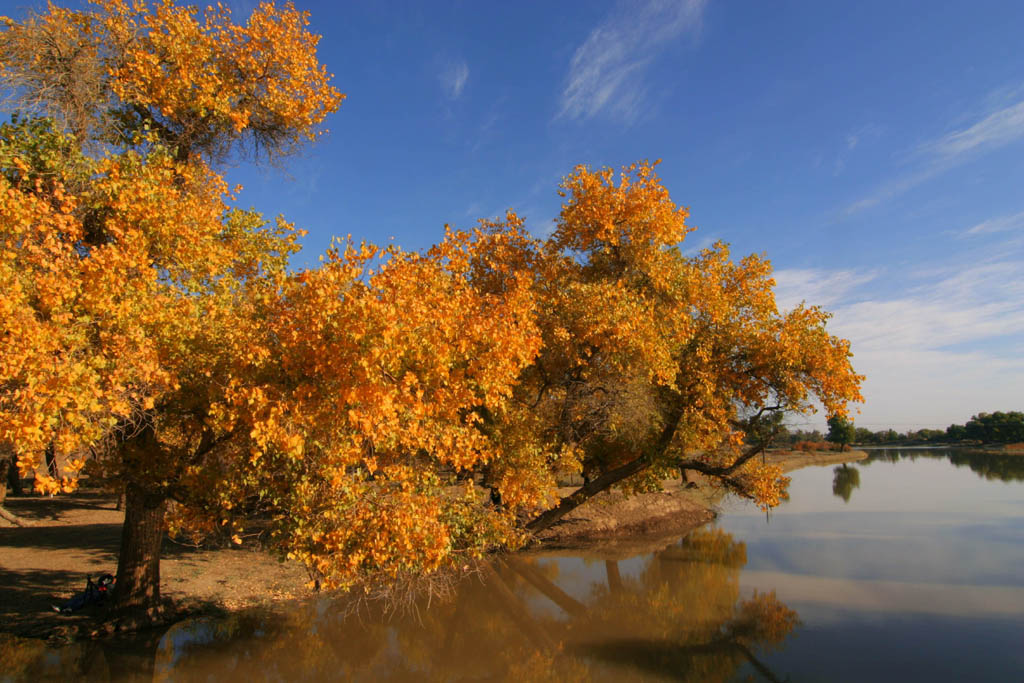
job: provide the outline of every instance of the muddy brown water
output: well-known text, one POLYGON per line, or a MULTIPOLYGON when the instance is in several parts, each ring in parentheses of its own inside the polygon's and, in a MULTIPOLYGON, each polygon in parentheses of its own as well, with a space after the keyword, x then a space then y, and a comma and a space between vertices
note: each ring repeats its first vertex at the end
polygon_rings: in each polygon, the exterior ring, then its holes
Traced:
POLYGON ((237 614, 225 619, 193 619, 145 636, 47 649, 37 642, 6 646, 0 680, 353 680, 380 681, 545 680, 821 681, 908 680, 1024 680, 1024 457, 920 449, 873 451, 869 459, 855 465, 808 468, 792 473, 791 499, 768 515, 739 501, 726 501, 719 520, 682 538, 664 540, 632 558, 595 549, 584 552, 524 555, 481 568, 435 594, 393 604, 313 600, 276 614, 237 614))

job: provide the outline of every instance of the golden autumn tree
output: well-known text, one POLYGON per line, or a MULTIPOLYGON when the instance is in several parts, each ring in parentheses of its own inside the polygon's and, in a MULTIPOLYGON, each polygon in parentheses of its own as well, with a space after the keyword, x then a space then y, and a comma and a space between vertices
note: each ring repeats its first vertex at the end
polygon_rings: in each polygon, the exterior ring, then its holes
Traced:
POLYGON ((6 87, 6 98, 14 109, 57 118, 86 147, 135 145, 141 135, 154 136, 174 151, 179 162, 198 152, 214 162, 240 151, 275 159, 316 138, 325 115, 336 110, 345 97, 329 84, 330 76, 315 54, 319 36, 307 32, 308 13, 298 11, 290 1, 281 6, 261 1, 244 25, 235 22, 228 8, 219 3, 201 12, 196 6, 178 6, 171 0, 91 0, 93 11, 70 10, 50 5, 44 14, 33 14, 21 22, 0 18, 5 26, 0 38, 0 78, 6 87))
POLYGON ((88 164, 89 179, 76 194, 66 194, 60 173, 44 181, 18 148, 3 146, 1 186, 7 201, 3 207, 0 267, 5 315, 0 407, 0 437, 15 447, 23 473, 35 470, 42 450, 50 447, 69 458, 63 477, 37 473, 37 488, 48 494, 70 489, 88 454, 97 458, 93 475, 114 482, 126 492, 126 516, 118 569, 118 598, 141 602, 158 597, 160 546, 167 500, 186 502, 203 492, 180 487, 183 473, 211 458, 223 457, 229 435, 216 429, 209 411, 223 399, 222 383, 249 369, 244 360, 260 327, 258 297, 279 276, 295 247, 293 231, 285 224, 266 224, 258 214, 229 210, 224 181, 200 164, 178 164, 170 153, 155 150, 143 157, 133 152, 88 164))
POLYGON ((39 472, 36 485, 46 493, 70 489, 87 459, 94 475, 125 489, 127 506, 115 597, 124 606, 150 606, 159 599, 159 550, 167 522, 176 530, 239 529, 254 512, 270 520, 277 542, 326 586, 350 586, 374 572, 400 578, 497 547, 510 547, 609 486, 650 487, 679 470, 697 470, 766 505, 776 503, 785 483, 779 471, 759 466, 743 436, 776 411, 809 411, 815 399, 836 415, 860 397, 847 342, 827 334, 827 314, 812 306, 781 314, 775 307, 769 263, 755 256, 734 262, 723 244, 688 258, 679 249, 690 228, 649 164, 637 164, 618 174, 579 167, 563 184, 565 203, 556 232, 542 243, 530 237, 515 214, 468 232, 450 232, 423 255, 338 243, 319 268, 291 273, 286 264, 297 246, 294 228, 232 207, 232 193, 213 164, 237 154, 275 158, 317 137, 319 124, 343 101, 316 58, 316 40, 293 5, 260 4, 243 26, 220 6, 202 11, 164 1, 95 0, 91 10, 49 9, 19 22, 6 19, 0 37, 0 82, 20 110, 49 118, 17 118, 0 131, 0 270, 0 445, 15 448, 22 471, 36 470, 48 448, 67 463, 61 476, 39 472), (588 483, 561 501, 554 496, 557 477, 582 470, 588 483), (473 486, 477 476, 492 490, 490 498, 473 486))
MULTIPOLYGON (((288 555, 303 562, 319 585, 333 589, 376 578, 408 578, 513 542, 515 520, 507 512, 486 506, 470 480, 454 485, 453 476, 500 457, 484 425, 491 410, 500 410, 510 397, 517 379, 541 345, 527 281, 500 293, 481 293, 466 279, 467 245, 448 239, 422 255, 341 242, 329 250, 321 267, 291 276, 267 316, 265 334, 274 341, 272 352, 255 361, 266 370, 255 374, 262 380, 229 385, 233 400, 217 415, 223 430, 246 434, 247 459, 213 477, 223 499, 272 501, 273 533, 288 555)), ((197 476, 209 477, 208 467, 197 476)))
POLYGON ((496 418, 493 433, 502 446, 502 457, 491 462, 485 476, 506 504, 522 511, 541 505, 549 508, 526 525, 529 530, 542 530, 597 493, 618 484, 640 489, 654 487, 665 477, 685 471, 698 471, 729 489, 767 506, 776 505, 787 481, 778 469, 763 466, 754 457, 764 446, 744 447, 745 435, 776 412, 810 413, 818 400, 830 415, 845 414, 848 402, 859 401, 860 376, 851 369, 849 343, 826 332, 827 312, 802 305, 783 313, 775 305, 770 262, 755 255, 734 262, 726 245, 718 243, 694 256, 685 256, 679 247, 692 228, 685 223, 689 211, 674 204, 650 163, 637 163, 618 173, 578 166, 561 187, 565 202, 554 234, 542 243, 529 238, 515 213, 500 222, 486 221, 465 237, 475 244, 470 278, 484 291, 497 292, 526 275, 532 281, 543 343, 539 357, 523 372, 512 400, 496 418), (557 476, 582 471, 586 484, 557 502, 552 497, 557 476))
POLYGON ((24 111, 48 115, 61 126, 30 118, 15 119, 0 136, 0 307, 4 322, 0 368, 0 440, 15 448, 22 471, 32 471, 48 446, 67 456, 64 476, 37 475, 37 486, 48 493, 71 488, 88 454, 96 462, 94 474, 124 487, 127 508, 114 596, 122 606, 149 606, 159 600, 159 554, 169 500, 184 510, 219 506, 216 488, 196 486, 205 471, 217 471, 250 452, 220 418, 238 386, 252 384, 266 347, 267 311, 280 292, 288 258, 297 248, 295 231, 285 221, 267 223, 257 213, 232 209, 230 188, 209 164, 237 152, 276 157, 317 136, 319 123, 343 100, 315 56, 316 37, 306 31, 307 17, 290 4, 261 3, 245 25, 235 24, 226 9, 179 7, 168 1, 155 3, 97 0, 91 10, 74 11, 52 7, 19 23, 5 18, 0 40, 0 77, 10 99, 24 111))

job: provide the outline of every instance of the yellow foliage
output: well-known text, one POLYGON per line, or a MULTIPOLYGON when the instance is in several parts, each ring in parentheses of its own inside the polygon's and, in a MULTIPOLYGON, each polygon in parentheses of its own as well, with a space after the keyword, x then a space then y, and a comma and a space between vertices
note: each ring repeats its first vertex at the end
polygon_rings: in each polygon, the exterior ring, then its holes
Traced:
POLYGON ((47 9, 46 13, 0 26, 0 79, 19 82, 86 139, 76 139, 38 121, 14 121, 0 133, 0 441, 14 446, 22 473, 38 470, 47 447, 60 455, 62 474, 35 478, 46 494, 72 489, 88 455, 90 475, 176 501, 170 522, 176 533, 220 531, 239 543, 247 515, 269 517, 277 543, 328 585, 348 586, 379 570, 390 576, 423 571, 524 540, 519 516, 556 505, 558 478, 571 473, 593 478, 640 461, 643 465, 625 485, 644 490, 685 463, 716 474, 766 507, 778 504, 788 482, 777 469, 738 462, 744 441, 743 418, 766 408, 807 413, 819 400, 830 415, 861 399, 848 343, 827 333, 828 314, 813 306, 778 312, 769 261, 754 255, 734 261, 725 243, 685 257, 679 246, 693 229, 647 161, 616 171, 578 166, 561 184, 564 203, 554 234, 536 241, 514 211, 469 230, 447 229, 443 240, 423 254, 337 240, 314 269, 292 272, 287 265, 301 231, 232 206, 237 191, 210 165, 241 143, 274 155, 318 136, 320 123, 343 102, 316 56, 317 37, 307 31, 308 17, 290 4, 261 3, 244 25, 234 23, 228 8, 179 6, 170 0, 95 0, 90 10, 47 9), (37 60, 27 48, 44 35, 75 48, 77 69, 97 76, 84 109, 63 62, 42 48, 37 60), (103 158, 88 157, 89 143, 108 146, 103 158))

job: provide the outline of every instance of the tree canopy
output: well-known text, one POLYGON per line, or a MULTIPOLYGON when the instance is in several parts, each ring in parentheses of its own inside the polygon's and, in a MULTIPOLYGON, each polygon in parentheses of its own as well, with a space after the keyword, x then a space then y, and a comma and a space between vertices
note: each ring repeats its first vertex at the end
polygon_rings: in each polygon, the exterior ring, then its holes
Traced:
POLYGON ((691 469, 766 507, 777 504, 788 479, 756 459, 766 440, 747 446, 749 434, 770 432, 779 412, 811 412, 817 401, 833 417, 861 398, 848 342, 827 333, 828 313, 809 305, 778 311, 769 261, 759 255, 734 260, 723 242, 689 257, 679 247, 692 228, 657 176, 655 163, 639 162, 618 171, 578 166, 562 183, 563 210, 551 238, 535 240, 515 212, 468 230, 449 229, 437 245, 421 254, 338 240, 315 269, 289 269, 301 231, 234 206, 232 192, 214 164, 236 150, 278 156, 317 136, 319 123, 342 102, 317 58, 304 12, 263 2, 243 27, 225 10, 117 0, 97 0, 90 10, 49 9, 20 22, 6 20, 0 39, 2 85, 26 113, 0 128, 0 315, 0 434, 44 493, 71 490, 81 469, 126 493, 127 507, 115 595, 121 605, 149 606, 159 599, 159 553, 164 531, 203 534, 219 528, 238 541, 243 526, 258 517, 282 552, 302 561, 321 585, 346 587, 380 573, 390 577, 428 571, 492 549, 513 548, 595 494, 617 484, 632 490, 656 489, 664 478, 691 469), (62 454, 61 477, 37 471, 46 449, 62 454), (578 472, 587 483, 560 500, 558 480, 578 472))
POLYGON ((232 191, 207 160, 222 158, 237 142, 274 154, 317 134, 316 126, 342 102, 315 56, 316 37, 305 32, 306 16, 290 5, 261 4, 244 27, 233 24, 227 9, 208 10, 202 22, 196 9, 172 4, 99 0, 81 12, 53 6, 20 22, 5 19, 0 39, 0 75, 8 98, 24 112, 0 129, 0 240, 0 307, 4 321, 0 367, 0 439, 13 446, 23 473, 34 470, 45 447, 61 452, 67 461, 63 478, 37 474, 36 487, 48 493, 73 488, 77 472, 90 460, 91 474, 124 489, 128 498, 117 580, 117 597, 125 604, 151 604, 159 598, 158 560, 167 499, 178 500, 182 510, 218 508, 217 488, 205 484, 248 451, 234 428, 218 419, 243 385, 251 385, 260 376, 259 352, 267 350, 267 315, 286 278, 288 257, 298 249, 297 232, 285 221, 267 222, 258 213, 234 209, 232 191))
POLYGON ((32 14, 22 22, 0 17, 5 27, 0 37, 0 77, 8 89, 8 98, 18 110, 55 117, 84 145, 134 145, 141 137, 155 137, 184 161, 193 151, 219 161, 235 150, 274 158, 287 154, 320 135, 319 125, 345 98, 330 83, 331 76, 315 55, 319 37, 307 31, 308 13, 298 11, 292 3, 261 2, 244 24, 236 23, 227 6, 178 6, 171 0, 89 0, 95 9, 76 11, 50 5, 44 14, 32 14))
POLYGON ((774 412, 812 412, 812 399, 820 400, 830 414, 844 414, 847 402, 859 400, 859 377, 851 370, 849 343, 826 333, 827 312, 802 305, 785 314, 776 309, 769 261, 756 255, 733 261, 726 244, 718 243, 694 256, 685 256, 679 246, 691 229, 686 223, 688 211, 674 203, 655 172, 655 164, 640 162, 621 171, 577 167, 560 188, 565 201, 555 232, 545 241, 529 239, 515 213, 498 223, 483 221, 473 237, 479 246, 471 277, 485 291, 502 291, 510 273, 527 275, 534 289, 543 346, 516 386, 515 400, 496 419, 495 435, 504 443, 504 459, 491 465, 489 477, 507 505, 532 505, 547 500, 560 472, 582 471, 589 484, 532 523, 532 529, 543 527, 606 486, 625 481, 635 488, 657 487, 662 478, 682 470, 695 470, 716 478, 724 485, 765 505, 776 505, 786 481, 781 472, 752 460, 763 447, 742 448, 753 426, 774 422, 774 412))
POLYGON ((844 447, 855 440, 856 436, 856 429, 852 421, 843 416, 838 414, 830 417, 827 422, 829 429, 825 439, 842 447, 844 447))

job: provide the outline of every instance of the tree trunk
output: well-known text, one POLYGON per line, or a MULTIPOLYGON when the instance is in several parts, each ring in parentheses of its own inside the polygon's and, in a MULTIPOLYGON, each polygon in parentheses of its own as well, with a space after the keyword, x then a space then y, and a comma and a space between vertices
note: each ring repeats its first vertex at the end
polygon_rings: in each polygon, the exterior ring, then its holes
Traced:
MULTIPOLYGON (((607 472, 581 487, 568 496, 560 500, 558 505, 542 513, 525 525, 526 530, 536 532, 549 528, 571 511, 597 494, 627 478, 647 469, 655 459, 663 455, 670 446, 683 412, 681 404, 670 413, 659 439, 643 454, 621 466, 607 472)), ((763 453, 763 446, 758 445, 749 449, 729 465, 713 466, 698 460, 689 460, 678 462, 677 466, 683 470, 692 470, 707 476, 716 477, 728 485, 731 480, 727 478, 758 453, 763 453)))
POLYGON ((45 462, 48 475, 54 478, 58 478, 58 470, 56 462, 55 449, 54 441, 50 441, 45 450, 45 462))
POLYGON ((21 496, 24 494, 22 486, 20 472, 17 463, 17 456, 12 454, 9 456, 2 456, 4 460, 8 460, 10 464, 7 473, 7 483, 11 488, 12 495, 21 496))
POLYGON ((125 520, 123 525, 115 588, 113 596, 116 607, 130 609, 139 608, 146 609, 158 606, 160 598, 160 555, 164 532, 164 518, 167 501, 165 495, 148 493, 135 484, 128 484, 125 489, 125 520))
MULTIPOLYGON (((17 467, 13 456, 0 455, 0 518, 8 522, 17 526, 33 526, 32 522, 21 518, 4 508, 5 498, 6 500, 8 482, 12 471, 17 478, 17 467)), ((20 494, 20 485, 13 493, 20 494)))
POLYGON ((597 494, 607 489, 621 481, 650 467, 652 456, 662 455, 671 443, 683 413, 683 407, 681 403, 674 407, 667 417, 665 426, 657 441, 645 454, 590 481, 568 496, 560 500, 558 505, 537 516, 525 526, 528 531, 537 532, 552 526, 565 515, 597 494))
POLYGON ((561 499, 558 505, 537 516, 525 526, 528 531, 536 532, 550 527, 571 511, 588 500, 595 495, 609 488, 620 481, 649 467, 650 463, 646 458, 640 457, 605 473, 581 487, 568 496, 561 499))
POLYGON ((10 469, 12 465, 10 457, 0 457, 0 483, 0 507, 3 506, 6 496, 10 469))

